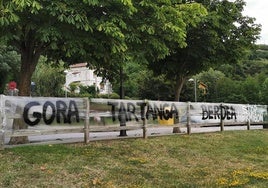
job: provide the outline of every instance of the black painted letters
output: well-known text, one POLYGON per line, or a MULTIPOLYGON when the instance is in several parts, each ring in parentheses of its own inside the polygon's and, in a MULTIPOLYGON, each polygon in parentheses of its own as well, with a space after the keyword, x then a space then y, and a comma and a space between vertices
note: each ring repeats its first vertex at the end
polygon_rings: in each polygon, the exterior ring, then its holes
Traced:
POLYGON ((177 119, 179 117, 178 110, 175 105, 174 103, 170 104, 166 103, 150 103, 148 104, 144 102, 130 103, 132 102, 123 103, 125 102, 108 102, 108 103, 111 107, 112 118, 114 122, 117 118, 120 122, 121 118, 125 118, 126 121, 132 121, 132 117, 136 121, 147 119, 147 120, 151 118, 154 120, 158 118, 167 120, 173 117, 177 119))
POLYGON ((50 101, 46 101, 43 105, 43 107, 39 102, 33 101, 34 102, 29 102, 24 108, 23 114, 23 118, 25 123, 31 126, 37 125, 41 121, 41 117, 46 125, 50 125, 54 120, 56 118, 56 123, 61 123, 62 118, 64 123, 71 123, 73 116, 76 120, 76 122, 79 122, 79 112, 75 101, 71 100, 69 101, 68 105, 63 101, 59 100, 55 102, 55 104, 50 101), (41 107, 38 109, 42 110, 41 112, 37 112, 37 111, 33 112, 32 115, 34 117, 29 117, 29 113, 32 108, 35 107, 39 107, 37 106, 41 107))
POLYGON ((220 119, 225 120, 225 119, 229 120, 233 119, 237 119, 236 113, 234 108, 232 106, 222 105, 217 106, 207 105, 208 106, 204 105, 201 106, 202 110, 202 120, 213 119, 220 119))

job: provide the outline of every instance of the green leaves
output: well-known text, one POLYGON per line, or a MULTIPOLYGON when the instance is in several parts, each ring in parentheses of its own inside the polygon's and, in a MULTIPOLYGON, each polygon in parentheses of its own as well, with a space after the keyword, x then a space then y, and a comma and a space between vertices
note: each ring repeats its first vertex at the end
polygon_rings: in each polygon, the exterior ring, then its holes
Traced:
POLYGON ((9 8, 3 7, 1 5, 0 10, 0 26, 9 25, 14 22, 17 22, 19 19, 19 17, 15 14, 11 11, 13 10, 7 9, 9 8))
POLYGON ((99 5, 99 0, 84 0, 82 1, 86 4, 96 6, 94 5, 99 5))
POLYGON ((124 34, 120 31, 122 30, 112 22, 103 22, 105 23, 100 23, 97 27, 96 29, 101 32, 105 32, 104 33, 113 37, 120 38, 124 38, 124 34))
MULTIPOLYGON (((204 8, 197 4, 188 4, 184 6, 179 6, 180 0, 103 0, 12 0, 8 1, 3 1, 0 8, 0 20, 1 38, 5 37, 8 44, 12 44, 23 57, 31 57, 28 61, 35 61, 42 55, 46 56, 50 59, 58 60, 62 60, 73 63, 85 61, 89 61, 99 67, 111 71, 117 68, 118 62, 122 63, 131 58, 138 58, 142 61, 154 61, 165 57, 170 54, 174 46, 185 47, 187 28, 189 24, 193 25, 198 23, 201 17, 205 15, 204 8)), ((28 62, 27 66, 31 64, 31 71, 34 70, 35 62, 28 62)))
POLYGON ((183 19, 187 26, 192 26, 196 27, 198 23, 200 23, 202 20, 208 13, 205 7, 204 8, 201 4, 195 3, 186 3, 188 4, 183 4, 177 5, 175 6, 179 9, 183 19))
POLYGON ((0 92, 3 93, 4 93, 4 89, 6 89, 6 85, 5 84, 9 82, 11 80, 16 80, 18 75, 19 69, 20 57, 12 48, 4 46, 1 43, 0 48, 0 88, 0 92))
MULTIPOLYGON (((68 47, 72 46, 76 48, 77 46, 93 50, 108 49, 112 54, 125 52, 127 49, 130 53, 143 53, 145 48, 151 56, 156 57, 164 57, 169 54, 170 48, 175 44, 181 47, 185 47, 186 31, 188 21, 187 16, 191 15, 191 24, 198 22, 201 16, 205 14, 201 6, 193 5, 178 6, 174 1, 168 0, 151 1, 139 0, 115 0, 111 1, 95 0, 82 0, 84 1, 74 0, 70 1, 66 0, 61 1, 53 0, 48 1, 42 0, 13 0, 8 3, 4 3, 1 12, 0 23, 4 28, 8 26, 8 23, 21 21, 16 26, 16 33, 12 33, 14 36, 18 34, 17 39, 28 34, 21 30, 27 28, 27 32, 31 30, 36 30, 36 36, 32 36, 36 43, 39 41, 46 46, 44 43, 55 43, 55 40, 68 40, 68 47), (104 41, 108 46, 102 47, 95 47, 91 45, 96 39, 104 41), (82 40, 89 37, 93 40, 82 40), (80 40, 81 44, 77 45, 77 40, 80 40), (73 39, 75 44, 71 45, 73 39), (155 56, 154 51, 159 55, 155 56)), ((64 49, 61 46, 57 49, 64 49)), ((55 44, 63 43, 59 41, 55 44)), ((72 52, 78 50, 68 50, 72 52)), ((68 53, 69 58, 72 55, 68 53)), ((100 42, 99 44, 105 44, 100 42)))
POLYGON ((152 26, 145 25, 141 25, 140 29, 139 27, 140 31, 145 32, 151 35, 153 35, 155 32, 155 28, 152 26))
POLYGON ((83 9, 82 5, 78 5, 78 7, 73 7, 75 6, 71 3, 67 3, 55 1, 56 2, 51 2, 46 8, 48 9, 48 13, 53 17, 56 17, 57 20, 62 23, 66 23, 74 26, 78 29, 85 30, 83 31, 88 31, 92 32, 93 29, 92 28, 89 23, 89 17, 88 19, 86 10, 83 9))
POLYGON ((34 0, 12 0, 12 2, 15 8, 15 10, 23 11, 26 10, 32 13, 33 14, 37 14, 39 10, 43 8, 41 4, 38 1, 34 0))
MULTIPOLYGON (((165 32, 168 31, 169 35, 164 39, 172 39, 169 37, 174 37, 173 41, 177 41, 179 48, 175 45, 172 47, 173 51, 163 61, 159 61, 157 64, 153 63, 150 64, 150 68, 154 69, 157 74, 162 73, 170 80, 177 84, 176 89, 177 93, 175 97, 179 97, 182 86, 187 78, 211 67, 215 67, 222 63, 237 63, 245 54, 245 50, 249 49, 256 40, 259 30, 258 25, 252 23, 253 20, 243 17, 241 12, 243 5, 243 1, 234 1, 236 2, 224 1, 201 0, 197 2, 203 3, 206 6, 207 10, 201 5, 196 3, 176 4, 178 19, 170 16, 168 20, 177 20, 175 21, 165 22, 165 32), (183 44, 188 45, 184 48, 181 48, 183 44)), ((173 9, 166 9, 170 13, 173 9)))

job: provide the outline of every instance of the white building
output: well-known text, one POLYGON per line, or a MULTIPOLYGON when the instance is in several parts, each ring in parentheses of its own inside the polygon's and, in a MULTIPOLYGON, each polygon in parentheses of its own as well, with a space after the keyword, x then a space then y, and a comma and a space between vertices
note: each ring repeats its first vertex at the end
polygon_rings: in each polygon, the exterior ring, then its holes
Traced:
POLYGON ((68 88, 71 83, 76 83, 80 84, 84 86, 95 86, 96 90, 97 91, 98 91, 102 94, 110 94, 112 91, 111 85, 109 81, 105 81, 104 83, 102 77, 98 77, 95 73, 94 75, 94 70, 92 70, 87 67, 87 63, 78 63, 80 64, 75 64, 70 66, 69 69, 64 71, 66 74, 66 80, 65 87, 68 88))

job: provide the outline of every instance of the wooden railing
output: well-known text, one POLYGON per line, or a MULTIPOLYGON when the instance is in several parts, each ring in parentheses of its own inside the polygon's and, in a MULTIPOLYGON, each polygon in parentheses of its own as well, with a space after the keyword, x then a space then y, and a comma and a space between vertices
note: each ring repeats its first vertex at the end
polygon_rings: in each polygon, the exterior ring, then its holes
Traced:
MULTIPOLYGON (((79 100, 77 103, 79 114, 82 121, 80 123, 68 124, 58 124, 48 125, 40 123, 34 126, 28 126, 28 128, 15 130, 11 125, 6 124, 17 118, 28 117, 30 122, 34 122, 39 116, 37 116, 29 109, 25 110, 29 113, 25 115, 24 98, 12 98, 8 97, 7 99, 1 96, 0 131, 0 149, 5 148, 5 140, 12 137, 33 136, 40 136, 40 143, 43 135, 67 134, 80 133, 84 134, 84 143, 89 143, 91 139, 90 137, 90 133, 101 132, 111 132, 124 130, 128 131, 133 130, 142 130, 142 137, 146 139, 149 135, 147 129, 153 127, 155 128, 160 127, 167 126, 175 128, 187 127, 187 135, 192 133, 191 129, 197 127, 220 127, 220 131, 224 131, 225 126, 246 126, 249 131, 252 126, 261 125, 265 128, 268 128, 268 121, 265 120, 261 121, 251 121, 249 116, 247 121, 233 121, 221 119, 217 122, 203 122, 193 123, 190 118, 194 115, 195 117, 202 116, 202 113, 198 112, 200 104, 192 103, 160 102, 162 101, 139 101, 117 100, 99 99, 93 100, 92 105, 88 99, 79 100), (112 101, 114 104, 125 103, 128 105, 125 109, 128 116, 124 114, 125 117, 130 118, 132 115, 132 120, 128 119, 125 126, 120 126, 120 121, 116 120, 112 123, 111 120, 116 118, 120 118, 118 113, 117 115, 115 111, 106 111, 110 109, 115 110, 110 106, 103 106, 112 101), (172 114, 174 125, 167 125, 159 124, 159 121, 155 117, 165 116, 172 114), (98 123, 94 122, 94 116, 98 115, 100 114, 102 118, 106 118, 110 120, 110 123, 106 124, 98 125, 98 123), (152 113, 156 113, 152 108, 154 107, 159 109, 165 106, 169 106, 172 110, 167 111, 166 115, 164 111, 157 111, 158 115, 154 116, 156 114, 145 113, 151 110, 152 113), (140 102, 149 106, 144 112, 142 110, 137 112, 133 104, 140 104, 140 102), (181 122, 182 116, 187 121, 181 122), (16 100, 21 100, 19 105, 16 100), (154 120, 149 120, 152 115, 154 120), (183 113, 177 113, 177 111, 182 111, 183 113), (160 107, 156 107, 158 103, 160 107), (96 106, 97 103, 101 106, 96 106), (10 102, 14 102, 11 105, 10 102), (150 107, 150 102, 152 103, 150 107)), ((42 117, 47 119, 52 118, 52 114, 46 116, 43 114, 47 113, 48 109, 43 107, 42 117)), ((39 101, 39 98, 27 98, 26 101, 39 101)), ((219 114, 215 115, 219 111, 215 106, 214 116, 220 117, 219 114)), ((260 109, 266 109, 261 113, 265 112, 267 114, 267 106, 261 106, 260 109)), ((52 98, 42 98, 41 101, 50 101, 52 98)), ((56 98, 58 100, 64 101, 76 100, 74 99, 60 99, 56 98)), ((202 103, 202 105, 212 105, 209 103, 202 103)), ((61 111, 64 108, 58 105, 61 111)), ((236 106, 232 106, 232 110, 234 110, 236 106)), ((52 102, 47 104, 49 104, 53 107, 57 105, 52 106, 52 102)), ((44 102, 40 102, 41 107, 44 102)), ((122 110, 120 106, 116 106, 122 110)), ((243 118, 246 114, 242 114, 243 118)))

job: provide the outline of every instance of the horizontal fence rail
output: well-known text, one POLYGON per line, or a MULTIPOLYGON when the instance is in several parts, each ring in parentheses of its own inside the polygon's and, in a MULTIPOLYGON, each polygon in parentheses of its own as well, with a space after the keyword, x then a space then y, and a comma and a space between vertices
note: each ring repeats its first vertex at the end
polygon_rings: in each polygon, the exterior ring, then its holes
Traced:
POLYGON ((225 126, 247 126, 248 130, 251 126, 260 125, 267 129, 268 126, 267 105, 252 105, 238 104, 216 103, 200 103, 182 102, 162 101, 140 100, 90 99, 84 98, 57 98, 35 97, 26 97, 10 96, 0 95, 0 148, 3 149, 5 145, 5 138, 36 136, 62 134, 82 133, 84 136, 84 143, 90 142, 90 133, 99 132, 109 132, 120 131, 142 130, 142 138, 148 137, 147 129, 168 126, 173 127, 173 133, 178 133, 180 128, 187 127, 187 133, 190 134, 193 127, 219 127, 222 132, 225 126))

